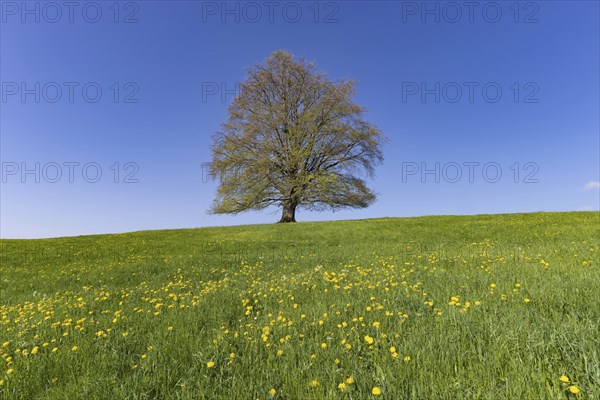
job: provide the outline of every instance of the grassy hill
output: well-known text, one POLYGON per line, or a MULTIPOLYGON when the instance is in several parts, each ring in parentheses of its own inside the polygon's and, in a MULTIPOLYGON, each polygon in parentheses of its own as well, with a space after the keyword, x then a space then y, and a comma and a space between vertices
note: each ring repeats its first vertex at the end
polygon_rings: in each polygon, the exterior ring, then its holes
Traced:
POLYGON ((0 398, 135 398, 310 399, 315 398, 474 399, 600 398, 600 212, 431 217, 265 225, 142 232, 34 240, 1 240, 0 293, 0 398))

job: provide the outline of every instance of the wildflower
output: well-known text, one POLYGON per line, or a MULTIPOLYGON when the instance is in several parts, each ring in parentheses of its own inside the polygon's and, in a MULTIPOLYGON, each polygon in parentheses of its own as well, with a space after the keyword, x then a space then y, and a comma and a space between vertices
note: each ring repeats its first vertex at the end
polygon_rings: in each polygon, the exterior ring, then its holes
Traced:
POLYGON ((348 377, 346 380, 346 383, 349 384, 353 384, 354 382, 353 378, 352 377, 348 377))
POLYGON ((216 364, 212 361, 210 361, 206 363, 208 369, 209 368, 213 368, 215 365, 216 364))
POLYGON ((391 346, 389 349, 390 353, 396 353, 396 349, 395 346, 391 346))
POLYGON ((409 362, 411 359, 411 357, 407 355, 407 356, 404 357, 404 361, 407 362, 409 362))
POLYGON ((173 326, 168 326, 167 330, 170 331, 174 330, 173 329, 173 326))
POLYGON ((277 352, 277 356, 282 356, 284 353, 285 352, 281 349, 280 348, 277 352))
POLYGON ((314 379, 313 379, 310 384, 311 387, 315 388, 319 386, 320 384, 318 380, 314 379))
POLYGON ((338 384, 338 389, 343 392, 347 390, 347 385, 343 382, 338 384))
POLYGON ((561 382, 565 383, 569 383, 570 381, 570 379, 565 375, 561 375, 559 379, 561 382))
POLYGON ((374 396, 378 396, 382 393, 380 388, 378 387, 373 387, 372 389, 372 393, 374 396))
POLYGON ((373 325, 376 329, 379 329, 380 327, 380 323, 378 322, 374 322, 373 325))
POLYGON ((11 368, 7 370, 6 373, 8 375, 12 374, 14 371, 15 370, 11 368))
POLYGON ((36 346, 31 350, 31 354, 34 355, 38 353, 39 349, 39 348, 40 347, 36 346))
POLYGON ((4 380, 0 380, 0 385, 1 387, 4 383, 4 380))
POLYGON ((78 346, 76 345, 75 345, 71 348, 72 352, 74 352, 78 350, 78 346))
POLYGON ((531 300, 529 298, 525 298, 524 301, 525 303, 529 303, 531 300))
POLYGON ((58 347, 54 347, 51 351, 53 353, 57 352, 58 351, 58 347))
POLYGON ((274 397, 277 393, 276 389, 272 388, 271 388, 268 393, 270 393, 268 394, 272 397, 274 397))
POLYGON ((368 344, 372 344, 374 341, 374 340, 370 335, 369 337, 368 335, 364 337, 364 339, 368 344))
POLYGON ((577 395, 578 394, 580 393, 580 389, 577 386, 573 385, 568 388, 569 392, 570 392, 577 395))

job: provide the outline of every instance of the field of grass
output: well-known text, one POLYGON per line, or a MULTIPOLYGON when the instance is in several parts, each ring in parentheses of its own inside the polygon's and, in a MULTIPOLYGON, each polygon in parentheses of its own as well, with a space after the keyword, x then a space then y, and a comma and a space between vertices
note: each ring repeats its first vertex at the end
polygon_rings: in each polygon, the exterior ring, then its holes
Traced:
POLYGON ((36 240, 2 240, 0 276, 0 398, 89 399, 193 399, 369 399, 600 399, 600 212, 577 212, 416 218, 264 225, 161 231, 36 240))

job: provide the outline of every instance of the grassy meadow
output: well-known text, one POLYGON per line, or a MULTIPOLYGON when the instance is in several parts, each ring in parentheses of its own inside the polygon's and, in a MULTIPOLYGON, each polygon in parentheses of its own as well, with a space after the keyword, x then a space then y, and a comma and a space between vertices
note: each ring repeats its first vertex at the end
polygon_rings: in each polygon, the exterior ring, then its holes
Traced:
POLYGON ((576 212, 467 216, 451 216, 267 225, 155 231, 36 240, 1 240, 0 295, 0 398, 7 399, 431 399, 600 399, 600 212, 576 212))

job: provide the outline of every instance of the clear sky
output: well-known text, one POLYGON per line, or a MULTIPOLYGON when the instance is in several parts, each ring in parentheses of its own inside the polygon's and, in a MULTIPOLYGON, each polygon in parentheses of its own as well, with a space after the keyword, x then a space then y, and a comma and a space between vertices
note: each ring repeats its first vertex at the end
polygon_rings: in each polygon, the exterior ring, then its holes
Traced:
POLYGON ((211 136, 226 119, 226 110, 237 82, 243 81, 245 67, 262 61, 274 51, 282 48, 314 62, 333 79, 354 78, 358 83, 356 101, 368 109, 367 119, 380 127, 389 139, 384 148, 385 161, 370 184, 379 195, 378 201, 367 209, 316 213, 300 211, 297 217, 300 221, 404 216, 582 210, 599 210, 599 86, 600 13, 598 1, 471 2, 349 1, 248 2, 144 1, 104 2, 1 2, 0 77, 2 88, 0 110, 2 178, 1 195, 1 237, 29 238, 158 229, 274 222, 280 218, 277 210, 222 216, 206 214, 217 187, 207 179, 201 165, 210 162, 211 136))

